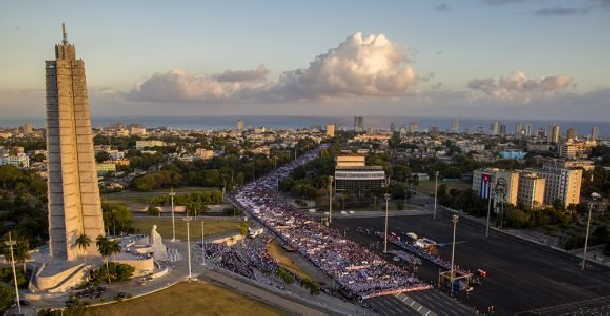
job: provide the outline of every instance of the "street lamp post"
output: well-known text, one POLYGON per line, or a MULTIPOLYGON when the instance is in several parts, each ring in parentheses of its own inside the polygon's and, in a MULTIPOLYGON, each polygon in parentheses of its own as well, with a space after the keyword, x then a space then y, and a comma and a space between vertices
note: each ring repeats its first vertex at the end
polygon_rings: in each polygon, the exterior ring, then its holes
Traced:
POLYGON ((598 193, 594 192, 591 194, 592 200, 589 204, 586 231, 585 238, 585 242, 583 250, 583 256, 582 265, 581 267, 583 271, 585 270, 586 262, 586 258, 588 242, 588 238, 591 219, 592 215, 593 203, 601 197, 598 193))
POLYGON ((452 216, 453 230, 453 241, 452 246, 451 267, 451 273, 450 277, 451 287, 450 285, 451 291, 451 296, 453 296, 454 288, 454 277, 455 273, 454 264, 455 255, 456 235, 456 230, 459 217, 456 213, 452 216))
POLYGON ((333 177, 331 174, 329 177, 329 225, 332 224, 332 217, 333 199, 333 177))
POLYGON ((201 265, 206 265, 205 255, 204 242, 204 223, 205 222, 201 221, 201 242, 202 254, 202 258, 201 265))
POLYGON ((386 253, 387 251, 387 246, 388 226, 388 216, 390 195, 389 193, 385 193, 384 195, 385 203, 385 221, 384 240, 384 248, 383 252, 386 253))
POLYGON ((433 219, 436 220, 437 214, 437 204, 438 186, 438 181, 439 171, 436 171, 435 174, 435 185, 434 202, 434 206, 433 219))
POLYGON ((188 271, 189 271, 188 275, 188 279, 191 280, 192 278, 191 258, 191 254, 190 235, 190 224, 191 218, 192 217, 188 216, 183 219, 186 223, 187 233, 187 244, 188 264, 188 271))
POLYGON ((11 261, 15 290, 16 302, 19 314, 21 314, 20 300, 19 295, 17 280, 14 255, 13 246, 17 243, 12 240, 12 236, 10 230, 9 233, 9 238, 8 245, 10 249, 11 261))
POLYGON ((175 240, 175 223, 174 204, 174 199, 175 193, 173 190, 173 188, 171 188, 171 190, 169 194, 170 195, 171 205, 172 224, 172 242, 176 241, 175 240))
POLYGON ((488 198, 488 205, 486 217, 485 235, 485 239, 489 238, 488 237, 490 220, 491 208, 493 192, 494 192, 494 187, 493 183, 491 184, 490 185, 490 190, 488 198))

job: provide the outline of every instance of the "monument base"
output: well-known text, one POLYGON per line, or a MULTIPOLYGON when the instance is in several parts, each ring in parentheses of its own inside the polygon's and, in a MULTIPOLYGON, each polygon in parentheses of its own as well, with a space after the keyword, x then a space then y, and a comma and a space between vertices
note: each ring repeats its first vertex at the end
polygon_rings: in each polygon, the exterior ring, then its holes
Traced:
POLYGON ((29 288, 31 292, 46 292, 51 293, 64 292, 81 284, 87 280, 88 273, 92 266, 84 262, 56 262, 52 261, 44 264, 36 271, 32 280, 31 280, 29 288))

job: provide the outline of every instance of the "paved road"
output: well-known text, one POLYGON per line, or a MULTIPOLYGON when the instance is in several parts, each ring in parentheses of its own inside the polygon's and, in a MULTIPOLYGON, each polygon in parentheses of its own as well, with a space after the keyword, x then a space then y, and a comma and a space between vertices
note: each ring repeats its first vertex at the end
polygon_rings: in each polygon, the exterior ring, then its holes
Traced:
POLYGON ((402 315, 407 316, 415 315, 419 316, 420 314, 413 309, 408 306, 392 295, 385 295, 387 296, 377 297, 366 301, 379 315, 388 316, 398 316, 402 315))
MULTIPOLYGON (((480 310, 486 310, 487 306, 494 305, 499 313, 510 314, 522 311, 579 301, 610 295, 610 268, 593 265, 585 272, 580 271, 579 262, 576 258, 542 246, 535 245, 501 233, 492 232, 488 240, 483 239, 483 226, 461 219, 457 231, 456 264, 468 269, 474 270, 481 268, 488 271, 488 277, 473 293, 467 300, 468 304, 476 307, 480 310)), ((390 220, 390 231, 403 232, 415 232, 419 235, 448 245, 439 249, 440 256, 449 260, 451 251, 452 231, 448 214, 439 211, 439 218, 434 222, 430 215, 394 217, 390 220)), ((382 231, 384 226, 383 218, 371 218, 369 219, 337 219, 332 223, 340 229, 347 229, 347 236, 367 246, 378 239, 363 233, 355 232, 353 228, 360 226, 382 231)), ((433 282, 438 281, 438 270, 435 266, 426 263, 418 270, 418 277, 433 282)), ((465 297, 460 298, 466 302, 465 297)))
POLYGON ((230 277, 229 275, 210 270, 208 270, 204 274, 200 275, 200 279, 210 281, 214 281, 237 290, 242 293, 256 297, 257 299, 295 314, 304 315, 328 315, 332 312, 321 310, 294 300, 286 298, 268 290, 241 281, 235 278, 230 277))
POLYGON ((471 308, 466 306, 451 298, 439 290, 437 289, 431 289, 429 290, 409 292, 408 291, 407 296, 424 306, 435 312, 438 316, 452 316, 473 315, 475 311, 471 308))

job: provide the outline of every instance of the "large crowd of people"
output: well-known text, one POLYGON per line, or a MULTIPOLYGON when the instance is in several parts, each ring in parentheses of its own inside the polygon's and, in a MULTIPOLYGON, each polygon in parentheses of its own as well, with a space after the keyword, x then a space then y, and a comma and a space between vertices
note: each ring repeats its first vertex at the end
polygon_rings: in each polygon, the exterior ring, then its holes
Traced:
POLYGON ((208 262, 251 279, 256 279, 255 269, 265 273, 275 273, 279 265, 273 259, 269 253, 266 246, 270 239, 261 237, 256 239, 249 239, 233 246, 229 246, 223 243, 219 244, 207 243, 203 245, 208 262))
POLYGON ((277 182, 287 176, 296 167, 304 164, 316 158, 319 153, 319 149, 308 153, 296 160, 275 170, 263 177, 241 188, 234 196, 234 200, 265 226, 272 231, 288 245, 296 250, 337 282, 345 293, 356 298, 364 299, 382 295, 407 291, 430 288, 430 286, 411 276, 409 272, 398 266, 388 262, 372 251, 354 242, 343 238, 339 231, 321 224, 316 219, 293 208, 282 198, 277 194, 277 182))

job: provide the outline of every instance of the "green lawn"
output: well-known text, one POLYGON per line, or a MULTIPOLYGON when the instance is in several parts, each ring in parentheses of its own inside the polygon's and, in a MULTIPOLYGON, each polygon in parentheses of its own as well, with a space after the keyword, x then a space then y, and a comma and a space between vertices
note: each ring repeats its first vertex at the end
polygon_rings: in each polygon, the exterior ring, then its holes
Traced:
POLYGON ((281 247, 276 241, 272 241, 274 242, 269 243, 267 248, 272 258, 282 267, 290 271, 298 276, 302 279, 307 279, 312 280, 312 277, 306 272, 296 265, 293 261, 287 254, 285 250, 281 248, 281 247))
MULTIPOLYGON (((144 233, 149 232, 153 225, 157 224, 157 231, 159 232, 163 239, 172 239, 172 224, 171 217, 160 217, 149 216, 145 217, 134 217, 133 227, 144 233)), ((206 220, 204 223, 204 236, 207 236, 221 233, 232 232, 239 232, 241 222, 237 221, 214 221, 206 220)), ((182 240, 186 240, 186 222, 176 216, 175 222, 176 230, 176 239, 182 240)), ((201 236, 201 221, 196 220, 192 220, 190 225, 191 239, 198 240, 201 236)))
POLYGON ((85 311, 84 316, 110 316, 135 315, 142 316, 165 315, 247 315, 251 316, 258 315, 285 315, 286 313, 278 309, 240 294, 215 285, 196 282, 182 282, 167 289, 132 300, 89 308, 85 311))
MULTIPOLYGON (((148 204, 152 198, 161 194, 167 194, 170 190, 164 189, 162 190, 156 190, 148 192, 126 191, 107 193, 103 194, 102 198, 104 202, 120 202, 128 204, 134 203, 141 204, 148 204)), ((181 187, 175 189, 177 194, 191 192, 205 191, 218 190, 218 188, 210 187, 181 187)))

